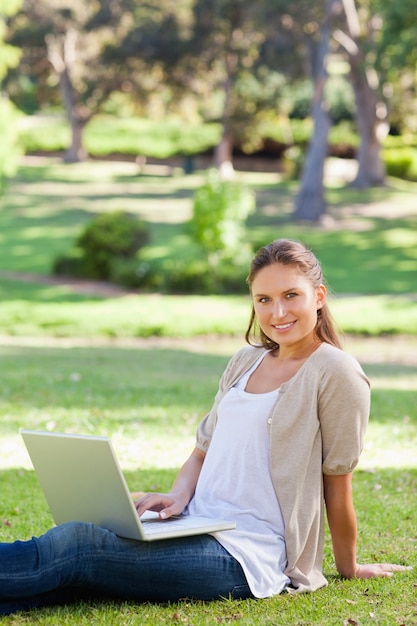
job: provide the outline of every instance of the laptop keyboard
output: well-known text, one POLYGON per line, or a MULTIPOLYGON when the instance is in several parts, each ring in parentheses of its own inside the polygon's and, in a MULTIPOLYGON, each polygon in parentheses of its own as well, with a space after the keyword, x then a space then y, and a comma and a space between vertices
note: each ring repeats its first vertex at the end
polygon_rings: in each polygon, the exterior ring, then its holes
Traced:
POLYGON ((186 518, 180 517, 172 517, 165 520, 160 520, 159 518, 151 519, 147 519, 141 520, 146 534, 152 534, 167 530, 168 529, 181 529, 188 526, 188 525, 185 521, 186 518))

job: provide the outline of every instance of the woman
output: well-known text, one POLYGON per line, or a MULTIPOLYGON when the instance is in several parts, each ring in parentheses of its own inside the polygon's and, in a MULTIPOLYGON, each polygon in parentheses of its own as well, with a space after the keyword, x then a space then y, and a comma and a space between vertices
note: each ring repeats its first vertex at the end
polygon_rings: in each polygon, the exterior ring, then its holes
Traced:
POLYGON ((319 263, 312 252, 296 241, 278 240, 259 250, 251 265, 248 281, 252 299, 252 313, 246 339, 249 344, 231 359, 221 379, 212 410, 199 424, 195 449, 181 469, 169 494, 148 493, 135 500, 138 515, 148 510, 158 511, 163 520, 182 511, 236 520, 236 529, 206 535, 148 543, 135 542, 118 537, 109 531, 86 523, 63 524, 30 541, 0 544, 0 613, 6 614, 21 609, 99 596, 145 601, 173 601, 183 598, 209 600, 230 596, 235 598, 268 597, 287 589, 294 592, 313 591, 327 584, 322 572, 324 501, 331 534, 336 567, 343 578, 385 576, 408 568, 392 564, 358 564, 356 557, 356 520, 352 497, 352 473, 360 455, 369 412, 369 382, 356 360, 342 351, 326 301, 326 292, 319 263))

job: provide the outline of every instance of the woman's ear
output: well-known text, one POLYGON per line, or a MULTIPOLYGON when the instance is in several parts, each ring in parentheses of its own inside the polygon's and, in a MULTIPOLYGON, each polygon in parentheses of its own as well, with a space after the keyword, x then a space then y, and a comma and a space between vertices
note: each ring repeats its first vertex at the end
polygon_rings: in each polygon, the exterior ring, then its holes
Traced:
POLYGON ((321 285, 317 288, 316 293, 316 305, 318 310, 322 308, 326 301, 327 291, 326 287, 323 285, 321 285))

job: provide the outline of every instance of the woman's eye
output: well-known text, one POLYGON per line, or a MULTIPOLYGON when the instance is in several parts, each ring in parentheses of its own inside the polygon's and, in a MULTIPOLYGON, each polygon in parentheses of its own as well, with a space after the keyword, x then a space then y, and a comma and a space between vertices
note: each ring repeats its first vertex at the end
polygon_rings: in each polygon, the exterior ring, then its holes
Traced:
POLYGON ((286 297, 289 298, 293 298, 297 296, 298 295, 294 292, 290 292, 292 293, 288 293, 286 297))

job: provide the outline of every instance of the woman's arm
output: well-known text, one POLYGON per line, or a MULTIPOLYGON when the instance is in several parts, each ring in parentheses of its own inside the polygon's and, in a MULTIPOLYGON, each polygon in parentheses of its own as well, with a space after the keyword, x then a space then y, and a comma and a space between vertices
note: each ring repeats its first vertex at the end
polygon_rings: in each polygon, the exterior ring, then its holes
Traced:
POLYGON ((356 552, 357 529, 356 516, 353 504, 352 489, 352 473, 344 475, 324 475, 324 493, 328 522, 330 530, 336 566, 339 573, 346 578, 351 578, 355 576, 357 571, 356 552))
POLYGON ((336 566, 339 573, 346 578, 368 578, 377 576, 384 577, 392 576, 393 572, 407 570, 412 568, 393 564, 379 564, 359 565, 356 560, 357 525, 352 493, 352 472, 344 475, 324 475, 324 495, 336 566))
POLYGON ((190 456, 180 470, 169 493, 165 494, 157 493, 153 493, 145 494, 135 501, 135 506, 139 516, 147 510, 157 511, 163 519, 182 513, 194 494, 197 482, 205 457, 205 453, 197 448, 194 449, 190 456))

